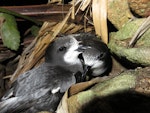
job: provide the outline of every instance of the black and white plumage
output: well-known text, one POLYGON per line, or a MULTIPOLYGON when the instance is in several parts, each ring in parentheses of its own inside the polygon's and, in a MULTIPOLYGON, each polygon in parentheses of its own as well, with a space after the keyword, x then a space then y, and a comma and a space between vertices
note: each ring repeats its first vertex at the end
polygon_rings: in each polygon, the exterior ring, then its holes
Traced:
MULTIPOLYGON (((111 70, 112 61, 111 60, 111 56, 108 48, 107 45, 98 38, 97 37, 96 35, 89 33, 81 33, 79 34, 74 34, 70 36, 72 36, 78 40, 83 47, 84 48, 84 52, 82 49, 82 56, 84 61, 83 64, 84 64, 86 68, 87 67, 89 66, 90 68, 90 72, 91 76, 101 76, 105 74, 111 70)), ((84 71, 86 70, 85 68, 84 71)))
POLYGON ((43 63, 43 64, 25 73, 18 77, 18 78, 14 83, 12 86, 12 88, 6 93, 2 99, 2 102, 0 102, 0 113, 35 113, 41 111, 49 111, 54 112, 56 109, 64 93, 71 85, 76 83, 75 75, 76 74, 59 66, 52 66, 48 63, 43 63))
MULTIPOLYGON (((79 53, 78 49, 80 49, 78 48, 83 49, 79 46, 83 46, 79 44, 80 42, 75 39, 76 38, 70 35, 66 35, 64 36, 58 38, 50 44, 46 51, 45 58, 45 62, 50 63, 53 65, 57 65, 62 66, 74 72, 80 71, 81 73, 83 70, 82 66, 83 67, 79 58, 78 57, 79 53)), ((81 54, 82 50, 80 52, 81 54)))
POLYGON ((107 58, 109 58, 108 54, 108 50, 107 46, 98 39, 96 39, 94 35, 88 34, 73 34, 75 35, 71 35, 63 36, 58 38, 53 42, 50 45, 47 49, 45 57, 45 63, 19 76, 10 89, 3 97, 1 100, 0 105, 0 113, 33 113, 41 111, 49 111, 54 112, 64 93, 71 85, 76 83, 77 82, 79 77, 81 83, 83 81, 82 77, 80 74, 80 72, 85 74, 87 74, 83 72, 86 72, 84 67, 89 67, 92 72, 93 76, 97 76, 100 74, 104 73, 105 69, 107 70, 108 63, 109 65, 107 58), (92 62, 94 62, 94 66, 93 64, 92 62), (82 56, 82 58, 79 57, 82 56), (79 75, 78 74, 79 71, 79 75))
POLYGON ((110 58, 106 59, 107 55, 108 54, 104 52, 104 53, 99 51, 99 50, 95 48, 90 47, 86 49, 82 54, 83 59, 84 61, 85 69, 84 69, 86 72, 86 74, 88 70, 89 71, 89 75, 96 76, 100 76, 104 75, 107 70, 108 70, 110 63, 108 63, 104 60, 110 60, 108 59, 110 58))
POLYGON ((77 40, 73 37, 68 38, 62 37, 64 38, 59 38, 54 41, 49 47, 46 54, 46 62, 35 68, 26 72, 18 77, 6 94, 2 97, 0 104, 0 113, 33 113, 45 110, 48 111, 54 112, 56 109, 64 93, 71 85, 76 83, 77 82, 76 77, 76 72, 81 71, 79 70, 83 71, 80 60, 78 57, 81 52, 78 51, 78 49, 79 45, 77 40), (72 69, 74 68, 75 70, 72 69))
MULTIPOLYGON (((101 76, 105 74, 111 70, 111 58, 109 50, 106 44, 99 39, 96 35, 89 33, 81 33, 77 34, 65 35, 59 38, 57 42, 55 42, 48 47, 46 54, 46 62, 49 62, 53 64, 58 64, 62 66, 68 66, 70 69, 71 70, 75 72, 79 71, 83 73, 85 72, 85 69, 83 69, 83 65, 87 67, 90 64, 87 62, 96 62, 96 64, 90 68, 91 74, 93 76, 101 76), (75 57, 74 59, 71 53, 73 52, 68 51, 69 54, 67 54, 65 59, 64 57, 63 59, 55 56, 54 54, 52 57, 51 53, 56 54, 58 54, 56 50, 55 51, 56 47, 60 47, 57 45, 61 45, 62 49, 63 48, 62 39, 66 42, 66 40, 70 39, 77 40, 77 43, 76 41, 71 41, 74 43, 75 42, 76 47, 77 49, 77 47, 81 49, 81 53, 80 55, 81 57, 83 52, 84 53, 84 57, 83 60, 87 61, 82 63, 84 64, 81 64, 81 62, 82 58, 79 58, 79 60, 73 60, 78 58, 75 57), (57 58, 62 59, 58 62, 57 62, 58 60, 57 58), (96 57, 99 57, 99 59, 96 59, 96 57), (48 52, 49 50, 50 52, 50 53, 48 52), (71 57, 73 58, 69 59, 71 57), (70 60, 68 61, 67 61, 68 59, 70 60), (84 52, 85 50, 85 54, 84 52)), ((73 54, 78 51, 72 51, 74 52, 73 54)), ((70 50, 72 49, 68 47, 67 49, 71 49, 70 50)), ((73 43, 68 43, 71 44, 73 43)), ((59 53, 62 54, 61 52, 59 53)), ((61 56, 63 55, 59 55, 61 56)))

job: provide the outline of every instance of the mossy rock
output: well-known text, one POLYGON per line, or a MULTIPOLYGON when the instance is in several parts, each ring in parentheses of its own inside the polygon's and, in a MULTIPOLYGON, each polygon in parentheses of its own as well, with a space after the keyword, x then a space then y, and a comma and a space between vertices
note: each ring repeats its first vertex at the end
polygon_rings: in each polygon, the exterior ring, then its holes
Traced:
POLYGON ((110 41, 108 45, 112 53, 116 54, 119 57, 124 57, 130 61, 134 63, 139 64, 146 66, 150 66, 150 35, 150 29, 147 30, 141 37, 137 42, 135 46, 133 48, 129 48, 128 46, 129 42, 142 23, 143 23, 145 19, 136 19, 136 20, 126 23, 119 31, 115 33, 111 33, 110 36, 110 41))

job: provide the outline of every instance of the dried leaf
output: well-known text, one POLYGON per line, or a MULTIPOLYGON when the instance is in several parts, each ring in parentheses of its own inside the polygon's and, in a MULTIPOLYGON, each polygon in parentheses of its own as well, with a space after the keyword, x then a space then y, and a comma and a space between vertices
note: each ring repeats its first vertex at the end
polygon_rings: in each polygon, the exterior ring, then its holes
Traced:
POLYGON ((68 31, 69 35, 70 34, 74 33, 82 29, 84 27, 81 25, 77 25, 77 26, 73 28, 73 29, 68 31))
POLYGON ((57 113, 69 113, 68 108, 68 101, 69 97, 70 97, 82 91, 86 90, 86 89, 91 87, 97 83, 102 82, 111 78, 113 77, 98 77, 96 78, 95 78, 90 81, 85 82, 72 85, 65 93, 60 103, 59 104, 59 105, 57 109, 57 113))
MULTIPOLYGON (((125 73, 118 75, 120 76, 112 77, 112 78, 107 80, 107 79, 101 82, 100 82, 89 89, 87 90, 85 90, 79 93, 68 98, 68 105, 69 113, 82 113, 81 111, 83 106, 85 106, 93 100, 98 98, 102 98, 102 97, 111 95, 116 93, 117 92, 121 92, 129 90, 130 88, 134 88, 135 87, 136 79, 137 76, 133 76, 132 71, 130 73, 130 71, 125 73)), ((106 105, 105 107, 107 107, 106 105)))
POLYGON ((71 17, 74 21, 75 17, 75 0, 72 0, 72 13, 71 17))
POLYGON ((89 81, 76 84, 72 85, 69 90, 68 93, 69 91, 68 95, 71 96, 76 94, 82 91, 83 91, 88 88, 92 86, 97 83, 101 82, 107 79, 109 79, 109 77, 99 77, 95 78, 89 81))
POLYGON ((58 106, 57 111, 56 109, 56 113, 69 113, 68 110, 68 105, 67 101, 68 97, 68 91, 66 91, 61 101, 58 106))
POLYGON ((80 10, 84 11, 88 6, 90 4, 91 0, 84 0, 82 1, 82 5, 80 9, 80 10))
POLYGON ((39 37, 38 35, 37 37, 33 42, 29 48, 26 49, 30 49, 34 50, 29 53, 23 53, 22 57, 20 59, 17 70, 15 71, 10 80, 11 83, 14 82, 17 77, 24 72, 29 70, 30 68, 31 70, 42 57, 44 54, 45 50, 48 46, 50 42, 55 39, 55 37, 59 34, 63 27, 66 23, 71 14, 71 10, 70 10, 62 22, 57 25, 56 28, 52 29, 52 31, 48 33, 42 34, 42 37, 39 33, 39 37), (22 60, 24 61, 21 61, 22 60))
POLYGON ((65 33, 70 30, 72 29, 77 25, 73 24, 66 24, 61 32, 64 33, 65 33))
POLYGON ((107 1, 105 0, 93 0, 92 6, 93 16, 93 21, 95 29, 97 35, 101 36, 102 39, 107 45, 108 41, 108 37, 107 22, 107 1))

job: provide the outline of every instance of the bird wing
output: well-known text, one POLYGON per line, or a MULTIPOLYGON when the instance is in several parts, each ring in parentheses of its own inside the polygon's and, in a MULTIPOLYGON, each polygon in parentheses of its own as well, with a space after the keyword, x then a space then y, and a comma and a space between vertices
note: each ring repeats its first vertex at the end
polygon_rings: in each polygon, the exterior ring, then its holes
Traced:
POLYGON ((36 104, 37 102, 38 104, 37 100, 41 98, 39 97, 42 97, 49 92, 49 89, 41 89, 39 90, 35 93, 30 95, 26 95, 28 94, 21 96, 17 97, 13 97, 8 99, 1 102, 0 103, 0 113, 17 113, 21 112, 25 110, 27 110, 35 106, 36 104))

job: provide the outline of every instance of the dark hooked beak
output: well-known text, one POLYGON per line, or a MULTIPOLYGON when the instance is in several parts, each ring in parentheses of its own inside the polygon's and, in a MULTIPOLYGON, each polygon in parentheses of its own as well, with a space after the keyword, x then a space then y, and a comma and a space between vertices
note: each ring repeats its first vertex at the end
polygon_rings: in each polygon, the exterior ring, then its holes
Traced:
POLYGON ((83 69, 82 76, 82 80, 80 81, 86 81, 86 77, 90 72, 91 66, 89 66, 85 65, 83 55, 82 57, 82 52, 80 55, 79 53, 79 58, 82 64, 83 69))
POLYGON ((87 77, 89 72, 90 72, 90 68, 92 67, 84 65, 83 68, 83 72, 81 76, 81 82, 86 81, 87 81, 87 77))
POLYGON ((91 66, 84 65, 83 68, 84 71, 82 75, 83 77, 86 76, 91 68, 91 66))

